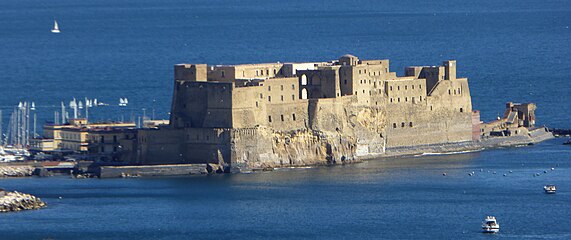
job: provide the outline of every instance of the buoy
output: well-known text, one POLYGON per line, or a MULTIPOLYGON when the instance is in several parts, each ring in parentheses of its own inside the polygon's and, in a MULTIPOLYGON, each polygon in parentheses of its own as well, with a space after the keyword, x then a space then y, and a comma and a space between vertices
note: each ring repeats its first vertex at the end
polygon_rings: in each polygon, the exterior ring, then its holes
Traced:
POLYGON ((513 173, 512 169, 511 171, 510 169, 509 173, 513 173))
POLYGON ((447 175, 445 171, 443 174, 443 176, 446 176, 447 175))
POLYGON ((552 171, 556 170, 554 169, 556 168, 551 168, 552 171))
POLYGON ((547 173, 547 171, 544 171, 544 173, 547 173))
POLYGON ((58 196, 58 199, 62 199, 61 195, 59 198, 58 196))
POLYGON ((504 177, 508 175, 507 174, 503 174, 504 177))

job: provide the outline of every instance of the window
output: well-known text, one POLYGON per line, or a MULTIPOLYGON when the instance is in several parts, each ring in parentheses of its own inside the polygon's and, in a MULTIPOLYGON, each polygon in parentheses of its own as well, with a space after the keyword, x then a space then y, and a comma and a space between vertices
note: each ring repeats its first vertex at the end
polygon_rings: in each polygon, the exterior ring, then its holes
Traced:
POLYGON ((398 102, 400 102, 400 98, 396 98, 398 99, 398 102))
POLYGON ((405 85, 405 90, 407 90, 407 85, 405 85))
POLYGON ((292 100, 295 100, 295 95, 292 95, 292 100))
POLYGON ((284 96, 282 94, 281 96, 281 100, 283 103, 284 100, 284 96))
POLYGON ((405 123, 403 121, 401 124, 401 127, 405 128, 403 127, 405 127, 405 123))
POLYGON ((393 128, 397 128, 397 124, 395 123, 393 123, 393 128))
POLYGON ((449 88, 448 93, 449 91, 449 95, 451 95, 451 90, 449 88))
POLYGON ((410 101, 415 102, 415 97, 412 97, 412 100, 410 101))
POLYGON ((292 90, 295 90, 295 84, 292 84, 292 90))
POLYGON ((422 96, 420 96, 420 101, 422 101, 422 96))
POLYGON ((462 113, 463 112, 463 108, 460 108, 460 112, 462 113))
POLYGON ((262 70, 260 71, 262 76, 264 75, 264 71, 262 70))
POLYGON ((292 114, 292 117, 293 121, 296 121, 296 117, 295 114, 296 113, 292 114))
POLYGON ((393 102, 393 98, 390 98, 390 102, 392 103, 393 102))
POLYGON ((268 86, 268 91, 271 91, 271 86, 268 86))
POLYGON ((281 115, 281 121, 284 121, 284 115, 281 115))
POLYGON ((268 101, 271 102, 271 96, 268 96, 268 101))
POLYGON ((347 80, 345 78, 344 82, 345 86, 347 84, 347 80))
POLYGON ((413 127, 413 123, 411 122, 409 122, 409 127, 413 127))
POLYGON ((272 122, 272 120, 271 116, 268 116, 269 123, 270 122, 272 122))
POLYGON ((263 94, 262 93, 258 94, 260 95, 260 99, 263 99, 263 94))
POLYGON ((397 86, 397 91, 399 91, 400 90, 400 86, 397 86))
POLYGON ((414 85, 411 85, 411 86, 414 91, 414 85))
POLYGON ((269 75, 269 70, 266 70, 266 75, 270 76, 269 75))
POLYGON ((257 100, 255 104, 257 106, 255 107, 259 107, 258 101, 257 100))
POLYGON ((419 85, 419 89, 422 89, 422 87, 423 86, 419 85))
POLYGON ((408 97, 405 97, 405 102, 408 102, 408 97))
POLYGON ((280 85, 281 92, 282 91, 284 90, 284 86, 282 85, 280 85))
POLYGON ((224 78, 225 76, 225 72, 223 71, 221 71, 221 77, 224 78))
POLYGON ((274 76, 275 75, 277 74, 277 70, 275 68, 273 71, 274 76))
POLYGON ((256 70, 256 76, 259 76, 259 72, 260 71, 256 70))
POLYGON ((390 91, 393 91, 393 87, 391 85, 390 87, 390 91))

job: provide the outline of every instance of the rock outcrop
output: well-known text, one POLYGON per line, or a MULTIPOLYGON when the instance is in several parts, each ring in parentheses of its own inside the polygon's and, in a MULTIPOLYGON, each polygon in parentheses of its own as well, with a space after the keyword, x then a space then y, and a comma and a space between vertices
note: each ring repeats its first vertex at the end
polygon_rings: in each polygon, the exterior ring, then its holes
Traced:
POLYGON ((39 209, 46 206, 48 205, 40 199, 32 195, 18 192, 17 191, 11 192, 0 190, 0 212, 11 212, 15 211, 28 210, 39 209))
POLYGON ((29 166, 0 166, 0 177, 21 177, 32 176, 33 173, 35 169, 33 167, 29 166))

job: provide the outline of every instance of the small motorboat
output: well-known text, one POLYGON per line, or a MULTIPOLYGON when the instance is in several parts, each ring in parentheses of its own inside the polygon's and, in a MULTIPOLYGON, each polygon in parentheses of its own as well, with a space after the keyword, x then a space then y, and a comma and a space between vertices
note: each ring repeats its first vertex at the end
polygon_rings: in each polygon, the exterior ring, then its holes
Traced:
POLYGON ((495 233, 499 232, 500 226, 495 217, 493 216, 487 216, 484 220, 482 224, 482 229, 483 233, 495 233))
POLYGON ((556 186, 554 185, 545 185, 544 188, 545 193, 550 194, 555 194, 556 192, 556 186))

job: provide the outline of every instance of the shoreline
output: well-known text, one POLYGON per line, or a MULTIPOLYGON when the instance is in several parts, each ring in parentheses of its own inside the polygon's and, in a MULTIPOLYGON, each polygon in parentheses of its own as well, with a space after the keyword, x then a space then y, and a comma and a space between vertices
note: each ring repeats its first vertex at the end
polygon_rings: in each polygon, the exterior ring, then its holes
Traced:
MULTIPOLYGON (((551 139, 556 137, 544 128, 537 128, 524 135, 518 135, 502 137, 487 137, 480 140, 453 143, 437 144, 386 149, 385 153, 381 154, 373 154, 357 157, 349 161, 334 163, 324 163, 300 165, 288 165, 260 168, 244 168, 238 169, 230 173, 250 173, 260 171, 272 171, 276 169, 291 168, 300 168, 344 164, 350 164, 377 159, 450 155, 470 153, 505 147, 513 147, 531 145, 551 139)), ((224 166, 217 164, 204 163, 196 164, 176 164, 154 165, 129 165, 107 166, 97 166, 95 171, 83 171, 79 170, 79 162, 73 171, 68 172, 71 176, 78 179, 91 177, 106 178, 120 178, 143 177, 168 176, 195 175, 203 175, 221 173, 229 173, 224 171, 224 166)), ((0 165, 0 178, 14 177, 51 176, 52 174, 46 174, 48 169, 38 164, 37 162, 0 165)))

